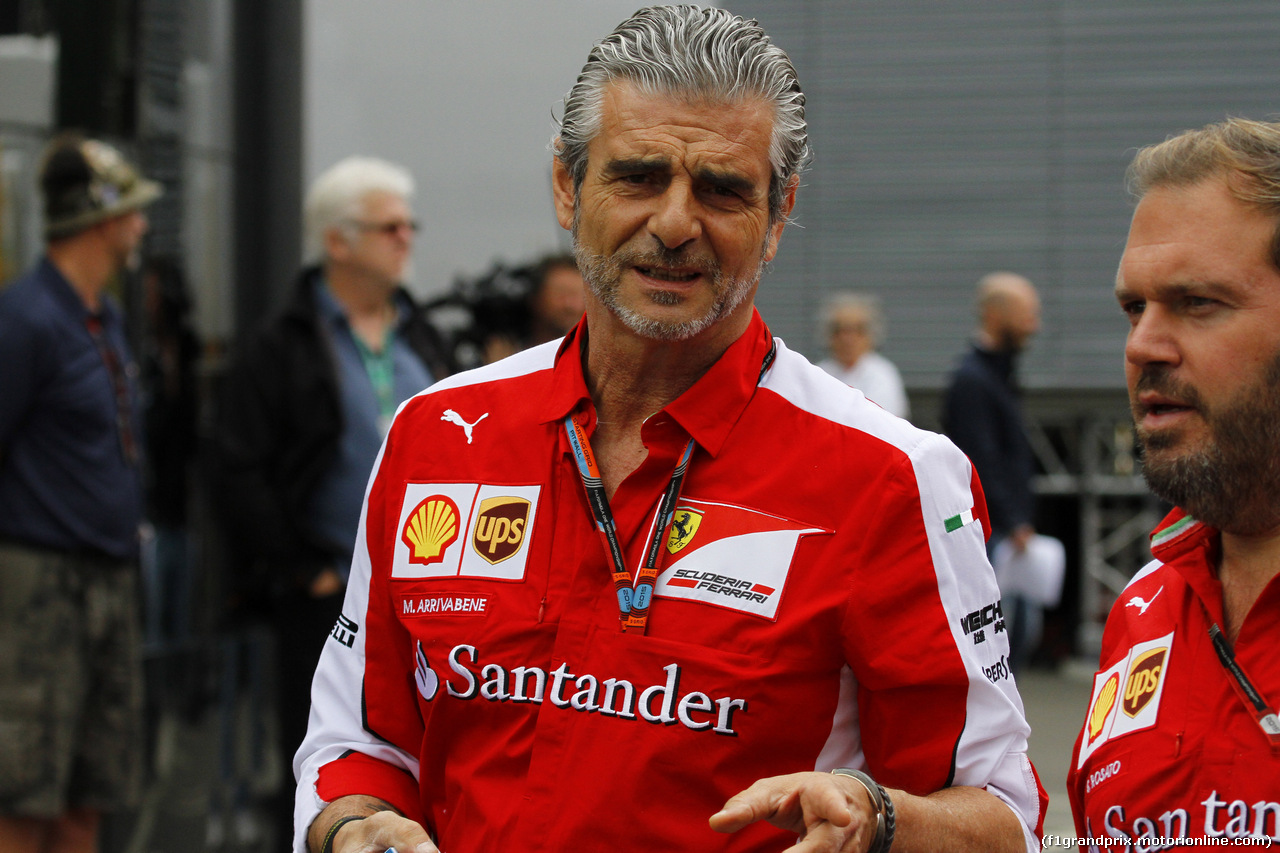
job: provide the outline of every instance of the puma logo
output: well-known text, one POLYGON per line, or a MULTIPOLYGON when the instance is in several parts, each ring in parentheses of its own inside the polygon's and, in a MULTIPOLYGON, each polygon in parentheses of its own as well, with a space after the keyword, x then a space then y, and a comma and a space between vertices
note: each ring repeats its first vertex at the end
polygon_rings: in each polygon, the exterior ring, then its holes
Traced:
POLYGON ((1126 603, 1125 607, 1135 607, 1139 608, 1139 614, 1142 616, 1158 596, 1163 590, 1162 586, 1150 601, 1145 601, 1139 596, 1134 596, 1126 603))
POLYGON ((472 432, 474 427, 483 420, 488 417, 488 412, 482 415, 475 421, 471 423, 466 422, 458 413, 451 409, 446 409, 442 415, 441 420, 452 423, 462 428, 465 434, 468 444, 471 444, 473 437, 472 432))

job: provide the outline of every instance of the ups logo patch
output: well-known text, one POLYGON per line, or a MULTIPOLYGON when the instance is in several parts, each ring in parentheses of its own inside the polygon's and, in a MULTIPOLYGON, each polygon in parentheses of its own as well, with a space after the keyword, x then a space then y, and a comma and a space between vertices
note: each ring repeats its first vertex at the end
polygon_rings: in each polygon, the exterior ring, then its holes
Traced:
POLYGON ((474 526, 471 544, 474 552, 490 564, 496 564, 505 561, 519 552, 524 542, 531 504, 529 500, 511 496, 501 496, 484 499, 480 502, 478 515, 474 526))
POLYGON ((1136 717, 1151 700, 1159 687, 1164 662, 1168 649, 1158 648, 1146 652, 1135 659, 1131 665, 1130 674, 1126 682, 1122 709, 1130 717, 1136 717))

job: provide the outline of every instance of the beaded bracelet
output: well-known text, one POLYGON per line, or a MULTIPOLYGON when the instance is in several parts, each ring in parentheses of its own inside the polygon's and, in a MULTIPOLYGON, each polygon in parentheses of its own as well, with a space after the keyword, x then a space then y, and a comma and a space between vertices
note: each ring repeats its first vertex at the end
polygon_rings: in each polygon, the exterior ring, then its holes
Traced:
POLYGON ((889 853, 895 833, 895 813, 893 803, 884 788, 880 785, 868 774, 860 770, 845 768, 837 768, 830 771, 834 775, 848 776, 855 779, 866 789, 877 814, 876 832, 867 853, 889 853))
POLYGON ((332 823, 324 838, 322 845, 320 849, 320 853, 333 853, 333 843, 336 835, 339 829, 348 823, 356 821, 364 820, 369 816, 365 815, 347 815, 336 820, 332 823))

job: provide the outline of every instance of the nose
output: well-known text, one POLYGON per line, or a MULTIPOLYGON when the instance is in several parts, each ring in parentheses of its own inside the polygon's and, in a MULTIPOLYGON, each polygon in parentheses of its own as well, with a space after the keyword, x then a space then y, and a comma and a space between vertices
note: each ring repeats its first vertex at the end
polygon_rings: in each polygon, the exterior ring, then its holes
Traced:
POLYGON ((667 249, 675 250, 698 239, 702 233, 702 225, 699 212, 699 203, 689 182, 681 180, 672 180, 655 202, 657 206, 650 217, 648 225, 650 233, 667 249))
POLYGON ((1180 351, 1177 345, 1170 320, 1158 306, 1148 305, 1132 324, 1125 344, 1125 359, 1131 365, 1138 367, 1154 364, 1164 364, 1175 365, 1180 361, 1180 351))

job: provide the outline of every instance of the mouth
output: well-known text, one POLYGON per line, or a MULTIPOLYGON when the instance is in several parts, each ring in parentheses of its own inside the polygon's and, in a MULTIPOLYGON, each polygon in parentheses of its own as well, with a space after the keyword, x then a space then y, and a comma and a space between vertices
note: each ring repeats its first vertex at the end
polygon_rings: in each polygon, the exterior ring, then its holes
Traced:
POLYGON ((1150 393, 1139 395, 1134 408, 1139 425, 1147 430, 1159 429, 1173 425, 1196 412, 1196 407, 1186 402, 1162 395, 1150 393))
POLYGON ((700 277, 701 272, 648 266, 635 266, 636 271, 647 277, 656 281, 680 284, 686 284, 700 277))

